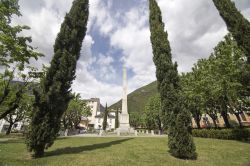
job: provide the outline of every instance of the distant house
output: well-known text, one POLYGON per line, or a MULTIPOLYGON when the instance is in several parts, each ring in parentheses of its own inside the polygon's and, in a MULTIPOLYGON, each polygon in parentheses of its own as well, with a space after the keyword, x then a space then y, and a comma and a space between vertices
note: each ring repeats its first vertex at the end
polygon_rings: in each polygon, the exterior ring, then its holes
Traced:
MULTIPOLYGON (((115 112, 110 112, 108 113, 107 122, 107 130, 110 130, 115 129, 115 112)), ((104 116, 104 112, 101 113, 95 116, 95 123, 94 128, 97 129, 102 129, 103 122, 104 116)))
MULTIPOLYGON (((91 116, 86 117, 82 116, 81 121, 81 122, 79 125, 80 127, 97 130, 102 129, 102 127, 104 112, 105 108, 100 104, 100 99, 98 98, 90 98, 92 99, 88 99, 82 100, 86 102, 87 106, 88 106, 91 108, 91 112, 92 112, 91 116)), ((115 113, 114 111, 110 111, 108 115, 107 122, 107 130, 115 129, 115 113)), ((24 129, 27 125, 28 127, 28 122, 16 122, 18 123, 14 124, 12 130, 20 131, 24 129)), ((9 126, 9 123, 3 119, 1 120, 0 121, 0 132, 6 132, 9 126)))
MULTIPOLYGON (((12 131, 19 131, 17 132, 25 130, 26 127, 27 129, 28 123, 27 121, 21 121, 16 123, 15 123, 12 128, 12 131)), ((9 127, 9 122, 5 121, 7 120, 1 119, 0 122, 0 133, 6 133, 6 132, 9 127)))
MULTIPOLYGON (((89 99, 84 99, 83 102, 84 100, 91 109, 92 115, 88 117, 82 117, 82 122, 81 120, 80 126, 83 127, 90 129, 94 129, 97 130, 102 129, 102 127, 104 112, 105 108, 100 104, 100 99, 98 98, 93 98, 89 99)), ((115 112, 111 112, 113 111, 109 112, 107 120, 107 129, 110 130, 115 128, 115 112)))

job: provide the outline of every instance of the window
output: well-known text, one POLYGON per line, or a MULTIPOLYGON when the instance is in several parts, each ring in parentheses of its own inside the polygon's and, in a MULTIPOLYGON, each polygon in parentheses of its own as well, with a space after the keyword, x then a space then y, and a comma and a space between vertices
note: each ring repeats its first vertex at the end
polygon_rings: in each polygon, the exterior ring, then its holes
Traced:
POLYGON ((112 123, 112 119, 110 119, 110 123, 112 123))

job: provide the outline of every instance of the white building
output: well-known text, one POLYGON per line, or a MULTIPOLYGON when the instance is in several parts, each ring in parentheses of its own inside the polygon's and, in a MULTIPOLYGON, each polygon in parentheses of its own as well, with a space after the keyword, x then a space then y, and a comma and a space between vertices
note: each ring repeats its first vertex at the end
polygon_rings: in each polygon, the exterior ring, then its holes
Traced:
MULTIPOLYGON (((89 126, 88 127, 89 129, 93 129, 97 130, 102 129, 103 118, 105 109, 100 103, 100 99, 98 98, 90 98, 92 99, 88 99, 84 100, 87 104, 91 109, 92 115, 86 118, 87 117, 82 117, 82 121, 80 125, 80 126, 85 127, 89 126)), ((115 112, 111 112, 108 114, 107 123, 107 130, 115 129, 115 112)))
MULTIPOLYGON (((21 121, 20 122, 16 122, 12 127, 12 131, 14 130, 19 131, 24 130, 25 126, 29 125, 28 124, 27 122, 21 121)), ((5 133, 7 130, 9 126, 9 122, 5 121, 7 120, 1 119, 0 122, 0 133, 5 133)))
MULTIPOLYGON (((92 99, 88 99, 84 100, 87 104, 91 109, 92 115, 86 118, 87 117, 82 117, 82 120, 80 126, 85 128, 88 126, 89 129, 93 129, 97 130, 102 129, 102 126, 105 108, 100 104, 100 99, 98 98, 90 98, 92 99)), ((115 129, 115 112, 112 112, 112 111, 108 114, 107 123, 107 130, 115 129)), ((23 128, 29 124, 26 121, 25 123, 21 121, 22 122, 18 122, 13 125, 12 130, 16 130, 19 131, 25 129, 23 128)), ((0 132, 1 132, 5 133, 7 130, 9 126, 9 123, 3 119, 1 120, 0 121, 0 132)))
MULTIPOLYGON (((108 114, 107 121, 107 130, 110 130, 115 129, 115 112, 111 112, 108 114)), ((102 129, 102 127, 104 116, 104 112, 101 113, 95 116, 95 123, 94 128, 97 129, 102 129)))

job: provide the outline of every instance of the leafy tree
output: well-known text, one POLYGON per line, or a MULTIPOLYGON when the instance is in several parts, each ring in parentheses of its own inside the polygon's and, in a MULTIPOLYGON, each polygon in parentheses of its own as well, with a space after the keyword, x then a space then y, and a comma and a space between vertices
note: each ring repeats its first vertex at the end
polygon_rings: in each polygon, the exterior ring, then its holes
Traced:
MULTIPOLYGON (((83 112, 82 116, 86 118, 92 115, 92 111, 90 107, 88 106, 86 102, 83 102, 83 112)), ((87 118, 87 123, 86 126, 88 130, 89 121, 87 118)))
POLYGON ((249 65, 250 63, 250 22, 245 18, 244 17, 236 7, 234 3, 230 0, 213 0, 214 3, 219 12, 220 16, 222 17, 226 24, 229 31, 235 39, 238 44, 245 53, 246 57, 247 55, 247 61, 249 65))
POLYGON ((26 93, 25 93, 22 98, 19 105, 18 106, 15 111, 8 114, 4 119, 8 122, 9 122, 9 126, 6 132, 6 135, 9 135, 14 124, 21 121, 25 122, 26 121, 30 118, 30 115, 32 108, 33 97, 30 96, 26 93))
POLYGON ((202 59, 197 62, 190 73, 185 74, 182 78, 184 93, 185 97, 187 98, 189 103, 193 103, 192 100, 193 97, 199 97, 199 101, 196 102, 197 108, 201 108, 202 112, 208 114, 212 119, 215 127, 217 127, 216 121, 218 117, 217 118, 219 112, 224 120, 226 127, 231 127, 227 116, 228 112, 234 113, 237 117, 240 112, 238 108, 238 100, 243 101, 249 97, 249 92, 247 95, 247 87, 242 84, 241 78, 241 74, 244 69, 245 71, 244 65, 246 64, 246 60, 244 54, 238 46, 236 42, 229 33, 222 42, 220 42, 214 49, 214 51, 208 59, 202 59))
POLYGON ((132 127, 136 128, 141 127, 141 128, 145 127, 145 114, 140 112, 131 112, 130 115, 129 119, 129 123, 132 127))
POLYGON ((115 129, 118 128, 119 128, 119 115, 118 108, 115 113, 115 129))
MULTIPOLYGON (((176 117, 181 113, 180 117, 184 112, 182 110, 181 87, 177 69, 177 63, 173 64, 172 62, 172 58, 170 45, 168 39, 168 34, 164 30, 164 23, 162 22, 162 18, 160 8, 155 0, 149 0, 150 17, 149 20, 150 22, 151 40, 153 52, 153 60, 156 66, 156 73, 158 88, 160 94, 161 100, 162 105, 163 117, 166 118, 166 123, 168 127, 168 133, 170 153, 176 157, 187 158, 191 158, 196 157, 195 148, 191 148, 194 144, 192 139, 190 139, 192 133, 189 133, 189 136, 180 138, 177 132, 184 132, 184 127, 178 128, 176 126, 177 121, 176 117), (186 147, 185 149, 189 149, 191 151, 182 151, 183 146, 190 146, 190 148, 186 147), (183 152, 181 156, 176 155, 175 151, 183 152), (185 143, 182 147, 177 143, 185 143), (182 142, 179 142, 179 140, 186 140, 182 142)), ((183 116, 184 117, 191 119, 191 117, 183 116)), ((185 125, 185 123, 182 124, 185 125)))
POLYGON ((73 94, 73 99, 69 102, 67 110, 65 111, 63 116, 62 119, 63 125, 65 130, 66 129, 77 129, 79 124, 80 124, 82 116, 87 116, 91 115, 90 107, 87 106, 86 102, 82 101, 79 94, 73 94))
POLYGON ((108 114, 109 110, 108 112, 107 102, 106 105, 104 114, 102 127, 104 131, 105 129, 106 131, 107 126, 107 122, 108 114))
POLYGON ((197 126, 197 128, 201 128, 200 123, 202 115, 204 112, 202 108, 202 99, 200 91, 200 82, 199 82, 202 78, 201 72, 197 71, 197 72, 194 71, 191 73, 182 74, 181 79, 182 87, 183 91, 183 95, 185 99, 185 108, 189 110, 191 112, 195 122, 197 126))
POLYGON ((240 95, 241 91, 244 91, 245 87, 243 86, 242 85, 239 78, 241 77, 240 74, 243 69, 239 66, 244 66, 245 62, 243 57, 244 53, 238 47, 234 39, 233 40, 230 34, 225 37, 225 40, 221 42, 215 47, 214 52, 209 58, 210 63, 212 66, 211 75, 215 76, 214 77, 214 91, 213 89, 214 94, 213 97, 217 96, 217 104, 219 107, 220 112, 225 122, 226 127, 230 127, 230 126, 227 115, 230 101, 234 101, 241 96, 240 95))
POLYGON ((21 16, 19 9, 18 0, 1 0, 0 3, 0 64, 1 68, 0 77, 0 119, 4 118, 9 114, 14 112, 18 107, 20 103, 25 92, 25 88, 28 86, 28 82, 33 81, 34 78, 37 78, 36 69, 29 64, 30 59, 36 59, 42 55, 34 51, 34 48, 28 44, 32 42, 31 37, 26 37, 21 34, 23 30, 27 30, 31 29, 28 26, 14 25, 12 21, 13 16, 21 16), (13 89, 12 83, 13 85, 14 80, 19 80, 23 82, 22 84, 15 84, 13 89), (5 106, 8 105, 8 107, 5 106))
POLYGON ((34 109, 29 132, 26 141, 29 152, 34 152, 34 157, 40 157, 44 155, 44 150, 51 146, 56 138, 60 129, 60 124, 63 113, 66 111, 68 104, 71 99, 71 94, 70 96, 72 82, 75 78, 76 64, 79 57, 82 44, 82 42, 86 34, 87 27, 87 23, 89 12, 88 8, 89 8, 88 0, 74 0, 71 8, 69 13, 65 15, 64 21, 61 26, 61 30, 57 36, 54 47, 54 57, 52 58, 51 65, 48 69, 44 78, 41 82, 39 92, 38 90, 34 91, 35 97, 34 109))
POLYGON ((244 93, 245 96, 249 96, 250 90, 250 22, 245 18, 244 17, 236 7, 234 3, 230 0, 213 0, 214 3, 219 12, 220 16, 222 17, 226 24, 228 30, 232 35, 241 49, 243 50, 245 54, 247 59, 247 63, 242 65, 241 67, 244 68, 241 72, 241 78, 240 78, 242 86, 246 87, 246 91, 244 93))
POLYGON ((145 107, 145 114, 146 116, 145 121, 147 128, 151 130, 155 129, 159 129, 160 132, 162 132, 162 116, 161 104, 160 97, 161 96, 157 95, 151 98, 150 98, 146 106, 145 107))

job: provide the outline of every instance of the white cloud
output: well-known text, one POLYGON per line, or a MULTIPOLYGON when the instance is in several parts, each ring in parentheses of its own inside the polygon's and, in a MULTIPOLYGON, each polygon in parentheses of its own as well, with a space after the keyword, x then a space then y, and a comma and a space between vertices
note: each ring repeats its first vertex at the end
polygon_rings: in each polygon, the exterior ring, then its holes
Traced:
POLYGON ((94 0, 90 1, 90 9, 89 22, 89 26, 88 24, 89 29, 93 28, 97 28, 101 34, 107 36, 113 30, 116 25, 116 23, 114 19, 113 18, 114 16, 110 13, 112 4, 112 0, 103 1, 101 0, 94 0), (107 3, 108 5, 105 4, 107 3))
MULTIPOLYGON (((129 92, 155 80, 155 67, 152 58, 152 50, 150 42, 150 34, 148 24, 148 2, 144 0, 137 6, 133 6, 125 12, 120 10, 114 11, 113 0, 90 0, 90 11, 87 34, 84 40, 80 58, 77 66, 76 79, 73 85, 73 90, 82 94, 82 98, 100 97, 103 104, 107 101, 109 105, 121 98, 122 94, 122 86, 103 82, 105 80, 114 79, 117 69, 114 64, 117 63, 115 59, 119 59, 125 62, 128 68, 133 71, 134 76, 128 80, 129 92), (90 29, 96 30, 102 35, 110 40, 110 47, 108 52, 101 54, 93 55, 92 48, 95 43, 94 35, 90 34, 90 29), (116 55, 108 54, 116 49, 122 50, 122 55, 116 55), (95 68, 95 64, 100 67, 95 68)), ((166 27, 168 32, 174 60, 178 61, 180 72, 191 70, 192 64, 196 62, 198 58, 204 57, 208 57, 213 48, 223 37, 227 31, 224 23, 211 1, 191 0, 158 0, 166 27)), ((34 62, 39 66, 43 63, 49 64, 53 54, 53 45, 57 34, 66 12, 70 9, 73 0, 42 0, 38 1, 20 0, 21 10, 23 17, 16 23, 22 23, 30 26, 31 30, 26 33, 32 36, 33 40, 33 45, 38 47, 39 50, 47 56, 38 62, 34 62)), ((235 1, 239 8, 243 10, 242 12, 249 20, 250 16, 250 5, 248 0, 243 0, 239 2, 235 1)), ((123 4, 127 1, 120 0, 123 4)))
POLYGON ((107 81, 111 79, 115 78, 115 70, 113 66, 112 65, 113 61, 114 63, 114 59, 110 56, 106 56, 102 54, 99 54, 97 62, 97 65, 99 65, 100 69, 98 72, 100 72, 95 74, 99 74, 101 79, 107 81))
POLYGON ((123 15, 124 23, 117 28, 110 36, 111 40, 111 46, 118 49, 121 49, 123 53, 126 66, 130 68, 136 74, 128 80, 129 86, 130 91, 134 90, 139 87, 155 80, 155 68, 152 59, 152 50, 150 42, 150 33, 148 25, 148 13, 146 8, 142 8, 136 7, 138 8, 133 8, 123 15))

